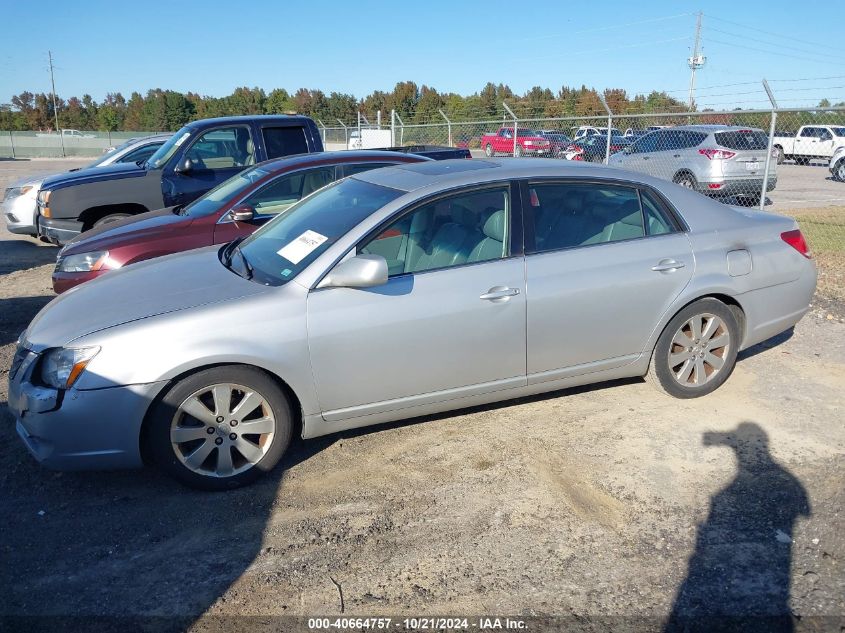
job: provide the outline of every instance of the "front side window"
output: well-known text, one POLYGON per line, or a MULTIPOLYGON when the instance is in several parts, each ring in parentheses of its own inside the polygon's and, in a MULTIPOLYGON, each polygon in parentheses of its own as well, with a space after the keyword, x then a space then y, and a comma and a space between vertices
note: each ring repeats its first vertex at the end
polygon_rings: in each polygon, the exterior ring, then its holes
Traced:
POLYGON ((185 155, 186 159, 191 161, 193 169, 201 170, 205 169, 212 170, 236 168, 252 165, 255 161, 254 146, 248 127, 241 126, 211 129, 204 133, 188 150, 185 155))
POLYGON ((274 158, 309 152, 305 135, 304 128, 300 126, 286 126, 284 127, 266 127, 262 129, 262 133, 268 158, 274 158))
POLYGON ((202 217, 215 213, 224 205, 234 200, 247 189, 272 173, 260 165, 239 173, 231 177, 192 202, 183 209, 182 213, 194 217, 202 217))
POLYGON ((148 169, 162 169, 174 154, 191 136, 191 128, 184 127, 178 131, 160 147, 147 162, 148 169))
POLYGON ((369 183, 351 177, 330 185, 304 199, 270 221, 240 244, 240 250, 253 272, 252 276, 257 282, 272 285, 281 285, 293 278, 340 238, 374 212, 402 195, 402 191, 369 183))
POLYGON ((390 276, 426 271, 504 258, 507 254, 509 218, 509 187, 496 188, 454 195, 425 204, 404 215, 359 247, 358 253, 380 255, 387 259, 390 276))
POLYGON ((831 128, 830 128, 833 133, 834 134, 839 137, 845 137, 845 127, 833 127, 831 128))
POLYGON ((259 215, 276 215, 286 210, 301 199, 334 181, 336 168, 331 166, 303 170, 280 177, 261 189, 250 195, 244 202, 253 207, 259 215))
POLYGON ((535 245, 528 253, 535 253, 644 237, 646 233, 643 214, 637 189, 625 186, 593 184, 530 184, 530 200, 534 225, 535 245))

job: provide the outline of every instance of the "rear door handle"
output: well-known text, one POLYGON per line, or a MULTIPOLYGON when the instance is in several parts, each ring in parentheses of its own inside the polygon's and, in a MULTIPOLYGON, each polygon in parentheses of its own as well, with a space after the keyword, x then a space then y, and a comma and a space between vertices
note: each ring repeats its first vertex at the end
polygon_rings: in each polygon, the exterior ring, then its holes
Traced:
POLYGON ((480 299, 495 302, 500 302, 507 299, 512 296, 516 296, 520 292, 518 288, 513 288, 502 286, 496 286, 491 288, 485 293, 479 296, 480 299))
POLYGON ((685 264, 672 259, 664 259, 650 269, 653 271, 666 273, 667 272, 673 272, 685 266, 685 264))

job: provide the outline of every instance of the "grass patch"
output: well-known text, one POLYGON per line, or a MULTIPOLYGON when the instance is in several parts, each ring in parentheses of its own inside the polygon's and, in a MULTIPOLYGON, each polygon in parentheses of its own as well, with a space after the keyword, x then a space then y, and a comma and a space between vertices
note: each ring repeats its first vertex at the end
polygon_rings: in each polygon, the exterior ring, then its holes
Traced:
POLYGON ((819 273, 818 292, 840 301, 845 301, 845 206, 833 206, 815 209, 790 209, 784 213, 795 218, 807 240, 817 264, 819 273))

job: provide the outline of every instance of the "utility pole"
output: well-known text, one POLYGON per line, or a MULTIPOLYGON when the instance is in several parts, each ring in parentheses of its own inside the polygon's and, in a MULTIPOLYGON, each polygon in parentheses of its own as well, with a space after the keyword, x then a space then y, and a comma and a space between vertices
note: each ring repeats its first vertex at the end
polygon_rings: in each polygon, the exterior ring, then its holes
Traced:
POLYGON ((51 51, 48 50, 49 67, 51 79, 52 94, 52 98, 54 109, 54 118, 56 131, 60 138, 62 150, 62 156, 65 157, 65 152, 63 136, 59 127, 58 118, 57 101, 54 78, 52 56, 51 51))
POLYGON ((689 110, 692 110, 695 104, 695 95, 696 71, 704 66, 706 59, 701 53, 700 46, 700 42, 702 19, 702 12, 698 11, 697 17, 693 55, 687 60, 691 71, 688 104, 689 110))

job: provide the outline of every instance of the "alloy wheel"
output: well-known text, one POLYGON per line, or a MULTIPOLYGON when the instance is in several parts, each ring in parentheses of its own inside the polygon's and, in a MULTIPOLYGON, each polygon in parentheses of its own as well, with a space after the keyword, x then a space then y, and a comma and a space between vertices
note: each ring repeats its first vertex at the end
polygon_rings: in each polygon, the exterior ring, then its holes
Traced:
POLYGON ((237 384, 225 383, 209 385, 195 392, 186 398, 178 408, 170 426, 170 441, 174 453, 182 464, 193 472, 206 476, 225 478, 239 474, 255 466, 265 455, 272 444, 273 436, 276 431, 276 419, 266 398, 255 390, 237 384))
POLYGON ((732 343, 729 329, 720 317, 709 313, 692 316, 676 332, 669 347, 668 360, 670 372, 676 382, 685 387, 699 387, 706 384, 715 378, 724 366, 732 343))

